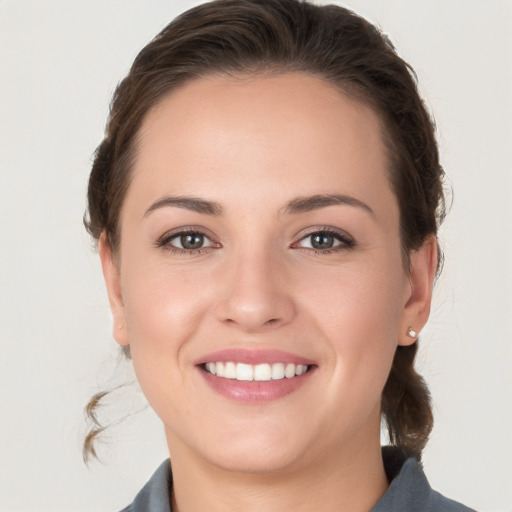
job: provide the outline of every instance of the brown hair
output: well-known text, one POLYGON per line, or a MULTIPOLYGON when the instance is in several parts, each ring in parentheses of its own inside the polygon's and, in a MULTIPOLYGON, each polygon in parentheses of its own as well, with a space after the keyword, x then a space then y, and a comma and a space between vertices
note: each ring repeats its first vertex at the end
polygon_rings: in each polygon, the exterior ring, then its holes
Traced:
MULTIPOLYGON (((97 240, 104 231, 114 253, 119 245, 119 213, 129 184, 138 131, 149 110, 171 91, 190 80, 210 74, 247 75, 266 73, 302 72, 316 75, 334 84, 351 97, 368 105, 380 115, 390 161, 390 180, 399 204, 401 239, 405 265, 411 251, 419 248, 428 235, 435 234, 444 215, 442 176, 433 123, 418 93, 413 69, 398 56, 388 38, 370 23, 347 9, 333 5, 319 6, 301 0, 216 0, 191 9, 178 17, 159 33, 137 56, 129 73, 115 90, 104 140, 97 149, 90 177, 88 193, 88 213, 84 220, 87 230, 97 240)), ((433 424, 429 392, 423 380, 414 370, 416 343, 407 347, 398 347, 382 398, 382 416, 387 426, 391 443, 420 458, 433 424)), ((84 454, 94 454, 94 430, 86 439, 84 454)), ((88 406, 89 415, 97 424, 94 407, 88 406)), ((91 403, 98 405, 98 397, 93 397, 91 403)))

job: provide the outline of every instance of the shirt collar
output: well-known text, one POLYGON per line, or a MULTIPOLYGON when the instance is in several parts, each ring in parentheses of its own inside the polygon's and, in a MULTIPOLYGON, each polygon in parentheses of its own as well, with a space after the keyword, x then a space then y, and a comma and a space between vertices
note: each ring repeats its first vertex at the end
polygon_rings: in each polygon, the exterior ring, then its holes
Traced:
MULTIPOLYGON (((418 460, 414 457, 406 458, 401 451, 391 447, 384 447, 383 452, 384 465, 390 484, 388 490, 376 505, 372 508, 371 512, 434 512, 441 510, 448 512, 471 512, 471 509, 445 498, 437 492, 432 490, 418 460)), ((138 494, 132 504, 120 512, 172 512, 170 505, 171 501, 172 477, 170 460, 166 459, 159 467, 145 486, 138 494)))

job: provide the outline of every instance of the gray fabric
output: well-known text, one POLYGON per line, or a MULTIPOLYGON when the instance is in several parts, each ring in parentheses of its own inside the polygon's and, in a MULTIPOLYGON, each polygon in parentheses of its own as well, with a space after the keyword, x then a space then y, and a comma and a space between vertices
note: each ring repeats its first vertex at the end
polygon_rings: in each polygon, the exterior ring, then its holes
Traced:
MULTIPOLYGON (((446 498, 437 492, 432 490, 420 465, 413 457, 404 461, 395 450, 383 449, 383 457, 386 471, 391 482, 387 492, 370 512, 475 512, 474 510, 446 498)), ((170 499, 172 484, 172 477, 170 461, 166 460, 157 470, 132 503, 120 512, 171 512, 170 499)))
POLYGON ((387 491, 378 503, 370 512, 443 512, 475 512, 475 511, 461 504, 446 498, 437 492, 432 490, 424 473, 420 465, 415 458, 409 458, 404 463, 398 474, 393 479, 387 491))
POLYGON ((151 478, 137 495, 132 503, 127 507, 120 512, 171 512, 170 499, 172 484, 172 475, 171 471, 170 460, 168 459, 161 464, 151 478))

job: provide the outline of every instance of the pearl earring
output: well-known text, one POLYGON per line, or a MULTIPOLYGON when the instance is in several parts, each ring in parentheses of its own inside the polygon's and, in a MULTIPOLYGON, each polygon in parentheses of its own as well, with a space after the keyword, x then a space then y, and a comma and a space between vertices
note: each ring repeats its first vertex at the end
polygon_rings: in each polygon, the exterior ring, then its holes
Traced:
POLYGON ((418 337, 418 333, 411 327, 410 326, 407 332, 407 335, 412 338, 416 338, 418 337))

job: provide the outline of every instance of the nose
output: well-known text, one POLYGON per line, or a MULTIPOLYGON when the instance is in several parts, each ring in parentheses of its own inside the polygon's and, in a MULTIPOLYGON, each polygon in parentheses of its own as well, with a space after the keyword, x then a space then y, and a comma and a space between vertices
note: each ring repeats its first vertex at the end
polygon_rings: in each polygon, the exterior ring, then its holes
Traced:
POLYGON ((223 275, 221 288, 222 292, 215 308, 215 315, 219 321, 236 326, 245 332, 254 333, 278 327, 289 323, 295 315, 296 310, 292 292, 293 285, 287 277, 286 269, 268 254, 254 253, 249 254, 245 253, 226 265, 230 267, 223 275))

